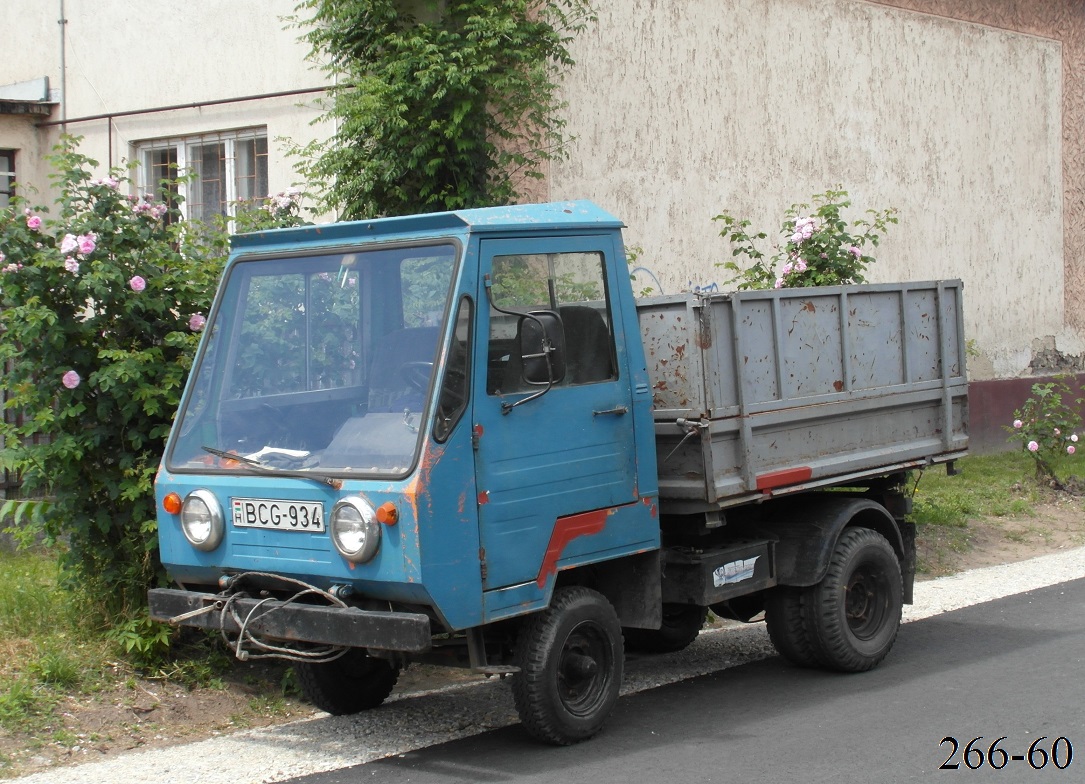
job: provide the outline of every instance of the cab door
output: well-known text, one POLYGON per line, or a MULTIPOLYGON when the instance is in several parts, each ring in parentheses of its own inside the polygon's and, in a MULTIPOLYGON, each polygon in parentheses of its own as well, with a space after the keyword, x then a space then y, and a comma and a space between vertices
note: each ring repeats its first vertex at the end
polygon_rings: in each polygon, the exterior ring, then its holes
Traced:
MULTIPOLYGON (((637 498, 631 383, 623 361, 626 336, 621 333, 621 320, 613 317, 612 297, 620 254, 611 235, 562 238, 490 239, 481 241, 480 259, 485 287, 479 306, 479 366, 486 370, 476 376, 475 410, 476 471, 485 590, 541 581, 543 559, 586 559, 615 545, 599 525, 561 525, 562 518, 633 503, 637 498), (518 318, 508 312, 549 310, 561 316, 566 344, 565 373, 547 391, 524 380, 516 342, 518 318)), ((605 514, 578 519, 603 520, 605 514)))

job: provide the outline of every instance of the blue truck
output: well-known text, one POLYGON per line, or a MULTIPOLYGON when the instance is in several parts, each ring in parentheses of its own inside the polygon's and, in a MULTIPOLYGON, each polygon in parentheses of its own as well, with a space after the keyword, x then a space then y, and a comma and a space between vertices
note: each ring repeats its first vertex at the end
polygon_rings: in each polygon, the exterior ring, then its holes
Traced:
POLYGON ((888 654, 913 591, 916 551, 908 472, 943 463, 949 471, 967 449, 967 387, 959 280, 634 298, 619 220, 587 201, 457 211, 277 230, 236 237, 156 480, 161 558, 176 586, 149 592, 153 618, 225 633, 239 658, 277 655, 291 660, 305 696, 332 715, 378 707, 411 662, 442 663, 509 678, 522 725, 533 737, 559 746, 585 740, 600 731, 619 695, 625 651, 678 651, 693 642, 709 615, 766 624, 778 652, 799 666, 863 672, 888 654))

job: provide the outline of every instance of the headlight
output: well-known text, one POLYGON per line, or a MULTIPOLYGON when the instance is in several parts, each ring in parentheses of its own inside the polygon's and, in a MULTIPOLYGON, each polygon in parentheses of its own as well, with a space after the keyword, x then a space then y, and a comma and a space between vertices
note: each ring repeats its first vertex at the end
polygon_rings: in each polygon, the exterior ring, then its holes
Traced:
POLYGON ((363 563, 372 559, 376 554, 380 544, 380 527, 372 506, 360 497, 350 497, 340 500, 333 509, 330 520, 331 538, 337 550, 348 560, 354 563, 363 563))
POLYGON ((185 537, 194 548, 203 551, 212 551, 221 543, 224 533, 224 516, 221 506, 212 492, 203 489, 191 491, 185 499, 180 513, 182 530, 185 537))

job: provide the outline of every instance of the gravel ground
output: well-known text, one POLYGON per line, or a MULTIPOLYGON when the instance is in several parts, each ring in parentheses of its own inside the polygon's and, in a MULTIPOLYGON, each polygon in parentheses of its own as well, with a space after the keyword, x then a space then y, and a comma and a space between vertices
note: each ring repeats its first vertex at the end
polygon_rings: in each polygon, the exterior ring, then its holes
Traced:
MULTIPOLYGON (((512 724, 517 721, 510 692, 504 683, 494 680, 394 698, 378 710, 352 717, 332 717, 324 715, 275 727, 249 731, 180 746, 137 752, 99 762, 48 771, 13 780, 25 784, 113 784, 119 781, 165 784, 260 784, 361 763, 512 724)), ((904 609, 905 622, 1075 579, 1085 576, 1085 547, 1020 562, 978 569, 916 585, 915 604, 904 609)), ((631 693, 765 658, 774 654, 763 624, 729 626, 706 631, 684 652, 661 656, 628 658, 623 693, 631 693)))

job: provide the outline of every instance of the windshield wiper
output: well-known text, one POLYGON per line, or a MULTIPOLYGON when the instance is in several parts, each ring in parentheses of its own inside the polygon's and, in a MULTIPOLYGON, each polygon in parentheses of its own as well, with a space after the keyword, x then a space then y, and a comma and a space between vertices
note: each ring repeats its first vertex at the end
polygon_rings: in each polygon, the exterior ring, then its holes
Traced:
POLYGON ((307 479, 323 483, 337 490, 342 488, 343 484, 342 480, 305 470, 297 470, 285 469, 267 465, 253 458, 201 444, 202 449, 211 454, 224 459, 233 460, 255 470, 269 474, 280 476, 307 479))

